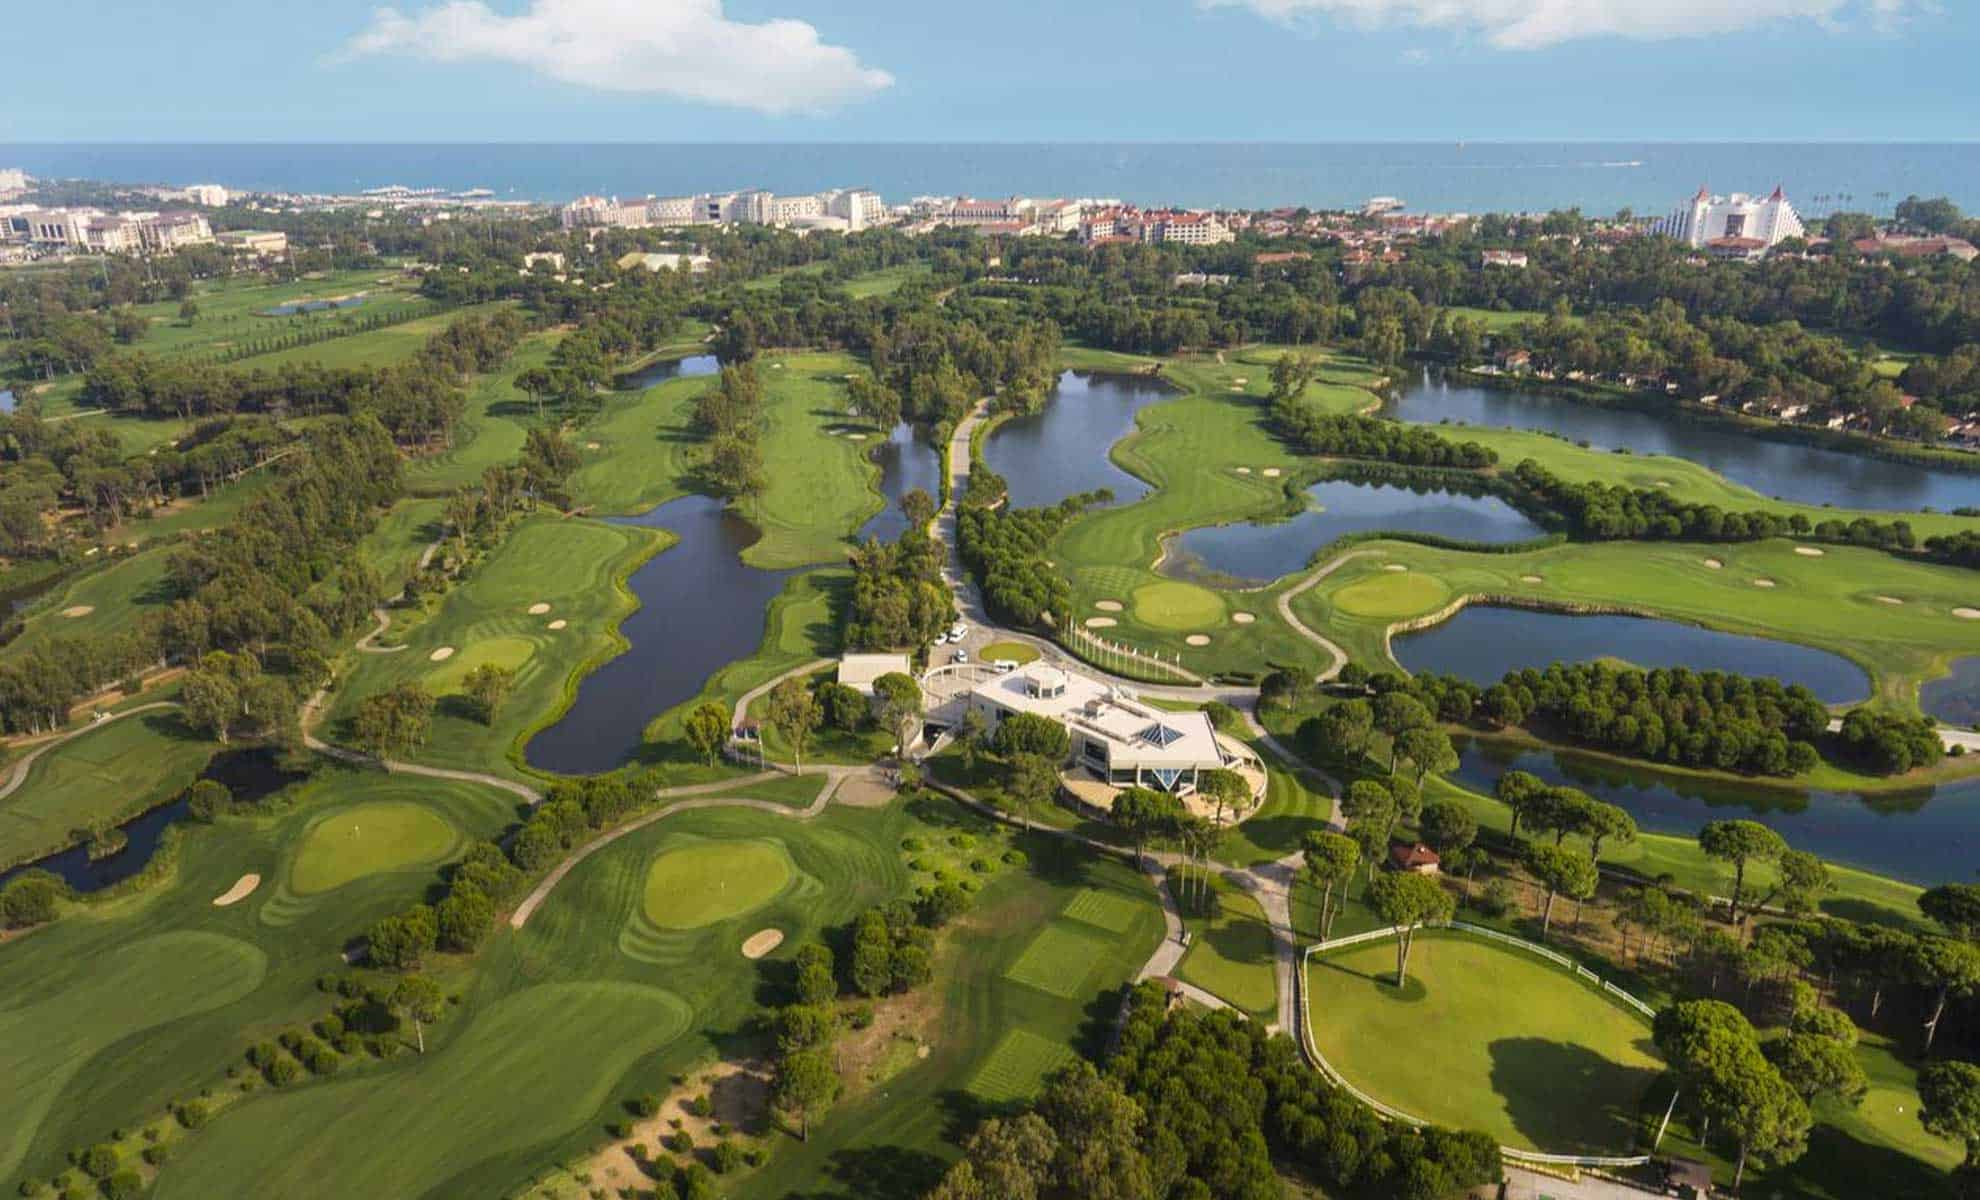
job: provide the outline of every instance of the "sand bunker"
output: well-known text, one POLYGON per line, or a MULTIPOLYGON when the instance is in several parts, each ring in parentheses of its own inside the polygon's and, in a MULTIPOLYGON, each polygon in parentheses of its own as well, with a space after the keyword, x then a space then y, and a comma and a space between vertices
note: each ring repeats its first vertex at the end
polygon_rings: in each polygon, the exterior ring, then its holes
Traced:
POLYGON ((744 942, 741 952, 746 959, 755 960, 760 959, 778 947, 785 938, 783 931, 775 928, 768 928, 753 935, 744 942))
POLYGON ((1751 581, 1752 585, 1759 588, 1771 589, 1775 587, 1776 583, 1773 579, 1767 578, 1756 578, 1751 581))
POLYGON ((539 602, 531 605, 527 611, 531 615, 541 615, 550 612, 552 607, 548 602, 539 602))
POLYGON ((1089 628, 1105 628, 1117 625, 1117 619, 1109 617, 1091 617, 1085 620, 1085 625, 1089 628))
POLYGON ((450 646, 443 646, 434 650, 429 656, 429 660, 433 662, 439 662, 444 661, 452 656, 455 652, 455 648, 450 646))
POLYGON ((1236 393, 1242 393, 1245 389, 1240 385, 1234 383, 1229 387, 1229 391, 1236 393))
POLYGON ((60 615, 65 618, 74 619, 89 615, 95 610, 91 605, 75 605, 61 610, 60 615))
POLYGON ((847 440, 858 441, 862 441, 866 440, 868 435, 855 432, 846 434, 847 440))
POLYGON ((548 623, 546 627, 551 630, 561 630, 567 627, 568 622, 564 619, 557 619, 548 623))
POLYGON ((1521 581, 1530 584, 1538 584, 1544 582, 1543 576, 1528 574, 1521 576, 1521 581))
POLYGON ((1207 646, 1212 642, 1209 636, 1201 634, 1188 635, 1185 640, 1186 644, 1195 647, 1207 646))
POLYGON ((1906 603, 1902 599, 1884 595, 1876 595, 1875 600, 1880 603, 1893 606, 1900 606, 1906 603))
POLYGON ((1398 563, 1389 563, 1384 565, 1382 569, 1389 572, 1405 572, 1409 569, 1406 565, 1398 563))
POLYGON ((1124 605, 1118 600, 1104 599, 1095 602, 1094 607, 1104 612, 1122 612, 1124 605))
POLYGON ((1248 384, 1248 377, 1236 377, 1232 381, 1238 385, 1243 385, 1248 384))
POLYGON ((1723 568, 1724 564, 1721 560, 1714 558, 1707 558, 1702 560, 1704 565, 1709 569, 1718 570, 1723 568))
POLYGON ((1251 474, 1251 468, 1244 466, 1239 466, 1234 468, 1235 472, 1239 474, 1247 475, 1251 474))
POLYGON ((1951 611, 1955 617, 1965 620, 1980 620, 1980 609, 1969 607, 1956 607, 1951 611))
POLYGON ((602 449, 601 443, 595 441, 591 441, 584 444, 587 450, 596 451, 602 449))
POLYGON ((1242 625, 1247 625, 1253 623, 1256 619, 1255 615, 1249 612, 1240 611, 1233 613, 1231 618, 1234 623, 1242 625))
POLYGON ((1671 480, 1655 480, 1653 485, 1662 488, 1669 488, 1674 486, 1671 480))
POLYGON ((1276 478, 1282 475, 1281 469, 1277 468, 1265 468, 1260 472, 1264 477, 1271 478, 1276 478))
POLYGON ((261 880, 261 875, 254 873, 244 875, 226 891, 212 901, 214 907, 226 907, 235 904, 255 891, 261 880))
POLYGON ((1793 549, 1796 554, 1808 557, 1824 557, 1825 551, 1819 548, 1803 546, 1798 546, 1793 549))

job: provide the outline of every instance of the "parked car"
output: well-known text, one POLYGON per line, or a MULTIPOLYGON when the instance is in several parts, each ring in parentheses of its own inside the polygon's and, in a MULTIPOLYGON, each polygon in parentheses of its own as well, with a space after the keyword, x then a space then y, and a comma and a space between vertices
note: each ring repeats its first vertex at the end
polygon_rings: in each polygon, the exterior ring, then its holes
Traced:
POLYGON ((970 660, 968 654, 965 650, 959 649, 954 652, 952 661, 959 664, 967 664, 970 660))
POLYGON ((959 641, 966 636, 968 629, 965 623, 958 621, 950 629, 949 633, 952 638, 959 641))
POLYGON ((1003 660, 996 660, 994 664, 996 671, 1000 674, 1007 674, 1012 672, 1016 669, 1018 664, 1012 660, 1005 659, 1003 660))

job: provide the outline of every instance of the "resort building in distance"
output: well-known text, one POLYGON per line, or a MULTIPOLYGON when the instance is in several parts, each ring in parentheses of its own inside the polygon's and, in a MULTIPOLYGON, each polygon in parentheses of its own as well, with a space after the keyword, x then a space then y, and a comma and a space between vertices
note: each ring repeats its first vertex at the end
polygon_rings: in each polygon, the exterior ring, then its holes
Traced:
POLYGON ((1657 227, 1657 231, 1696 249, 1703 249, 1720 258, 1756 258, 1786 239, 1806 237, 1803 224, 1779 186, 1765 199, 1741 193, 1718 197, 1703 186, 1690 202, 1677 208, 1657 227))

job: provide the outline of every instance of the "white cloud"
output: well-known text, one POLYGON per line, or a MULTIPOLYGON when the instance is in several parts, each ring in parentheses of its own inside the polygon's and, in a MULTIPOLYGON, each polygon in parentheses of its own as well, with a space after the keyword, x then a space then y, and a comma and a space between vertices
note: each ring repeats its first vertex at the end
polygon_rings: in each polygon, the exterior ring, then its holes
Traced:
POLYGON ((1727 34, 1782 20, 1802 20, 1839 28, 1857 16, 1882 29, 1894 26, 1912 10, 1928 7, 1931 0, 1199 0, 1203 7, 1246 7, 1270 19, 1292 24, 1323 16, 1365 28, 1396 26, 1441 29, 1482 35, 1490 44, 1507 49, 1534 49, 1585 37, 1608 36, 1648 39, 1727 34))
POLYGON ((346 44, 344 57, 400 53, 436 62, 500 62, 525 67, 562 82, 611 91, 659 94, 685 100, 783 115, 828 109, 881 91, 894 83, 890 73, 862 64, 852 50, 822 42, 814 26, 791 18, 751 23, 728 19, 719 0, 533 0, 516 16, 497 13, 481 0, 452 0, 411 15, 389 7, 376 10, 371 26, 346 44))

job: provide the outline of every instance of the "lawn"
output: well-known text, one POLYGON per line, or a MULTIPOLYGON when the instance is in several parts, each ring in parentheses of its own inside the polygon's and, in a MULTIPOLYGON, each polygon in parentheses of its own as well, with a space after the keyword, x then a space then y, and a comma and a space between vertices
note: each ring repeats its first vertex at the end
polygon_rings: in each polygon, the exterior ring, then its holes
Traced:
POLYGON ((766 386, 766 427, 761 441, 767 485, 763 492, 743 502, 739 510, 762 532, 762 538, 742 554, 745 563, 768 570, 844 560, 848 538, 885 504, 878 490, 879 470, 865 455, 885 434, 868 428, 855 429, 866 436, 858 442, 838 432, 847 427, 845 377, 856 365, 844 354, 807 354, 774 358, 762 368, 766 386))
MULTIPOLYGON (((200 312, 190 323, 179 318, 180 300, 166 300, 134 306, 137 313, 150 321, 150 329, 133 347, 139 351, 170 357, 196 358, 225 353, 250 343, 343 326, 374 316, 431 310, 433 304, 417 296, 417 281, 405 279, 389 267, 316 273, 306 278, 271 283, 258 278, 209 281, 196 285, 190 297, 200 312), (365 292, 367 301, 354 307, 278 316, 263 315, 267 310, 293 302, 352 295, 365 292)), ((245 365, 258 365, 266 359, 256 356, 245 365)))
POLYGON ((90 569, 40 597, 26 617, 24 631, 0 653, 0 658, 10 657, 57 637, 92 640, 126 628, 143 615, 161 611, 171 600, 165 578, 169 550, 155 546, 90 569))
POLYGON ((478 483, 487 467, 514 463, 520 456, 528 428, 538 422, 531 398, 513 385, 521 371, 546 366, 563 332, 551 329, 527 335, 501 368, 476 378, 470 387, 464 414, 454 431, 452 445, 442 452, 410 462, 406 470, 407 489, 417 494, 440 495, 478 483))
POLYGON ((398 800, 370 800, 331 812, 311 824, 289 864, 288 886, 297 897, 332 891, 364 876, 435 864, 459 848, 460 833, 443 816, 420 804, 398 800))
POLYGON ((46 856, 73 843, 72 829, 114 824, 173 799, 196 779, 216 749, 215 743, 191 733, 174 710, 160 710, 127 717, 83 733, 37 757, 20 787, 0 801, 0 867, 46 856))
POLYGON ((1552 1153, 1626 1153, 1633 1143, 1632 1128, 1640 1100, 1661 1069, 1651 1049, 1648 1022, 1554 964, 1532 955, 1460 934, 1428 931, 1418 934, 1410 960, 1409 984, 1399 991, 1394 984, 1395 945, 1387 938, 1312 959, 1308 968, 1310 1023, 1317 1048, 1343 1077, 1383 1102, 1440 1125, 1484 1130, 1503 1144, 1552 1153))
POLYGON ((647 918, 662 929, 689 930, 723 922, 760 908, 784 890, 794 877, 795 868, 781 842, 726 840, 690 843, 662 853, 649 867, 643 894, 643 910, 647 918))
POLYGON ((1011 641, 1001 641, 985 645, 978 656, 985 662, 1007 661, 1019 665, 1023 665, 1037 660, 1041 653, 1033 646, 1027 643, 1011 641))
POLYGON ((1206 880, 1215 902, 1214 915, 1207 918, 1198 915, 1199 878, 1193 871, 1180 877, 1171 873, 1169 887, 1176 892, 1192 942, 1177 969, 1177 975, 1262 1021, 1272 1022, 1277 1016, 1277 988, 1274 964, 1274 937, 1261 905, 1254 898, 1213 871, 1206 880))
POLYGON ((507 302, 492 302, 444 311, 371 330, 353 333, 321 342, 258 355, 243 361, 239 367, 273 370, 289 364, 314 364, 329 368, 346 367, 375 367, 399 364, 411 359, 434 336, 456 321, 472 315, 486 316, 506 306, 507 302))

